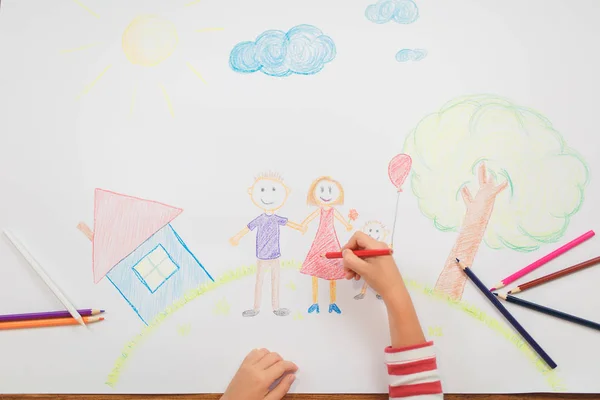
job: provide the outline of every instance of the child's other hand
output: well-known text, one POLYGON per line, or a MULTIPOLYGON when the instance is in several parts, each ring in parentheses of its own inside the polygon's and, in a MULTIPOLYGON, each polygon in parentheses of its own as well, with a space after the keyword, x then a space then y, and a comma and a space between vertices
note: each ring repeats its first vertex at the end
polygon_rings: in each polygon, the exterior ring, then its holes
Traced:
POLYGON ((249 353, 242 363, 239 369, 220 400, 280 400, 286 395, 295 379, 294 373, 299 368, 292 362, 283 360, 279 354, 270 352, 265 349, 256 349, 249 353), (287 373, 291 373, 283 377, 279 383, 270 392, 269 390, 273 383, 287 373))
POLYGON ((236 236, 233 237, 229 239, 229 243, 233 246, 237 246, 239 245, 239 241, 240 241, 238 237, 236 236))
POLYGON ((392 256, 381 256, 362 259, 356 256, 349 250, 370 249, 383 249, 388 248, 387 244, 377 241, 361 231, 355 233, 349 241, 343 248, 343 255, 344 267, 347 279, 360 279, 362 276, 371 288, 379 293, 385 301, 395 289, 403 285, 402 278, 394 260, 392 256))

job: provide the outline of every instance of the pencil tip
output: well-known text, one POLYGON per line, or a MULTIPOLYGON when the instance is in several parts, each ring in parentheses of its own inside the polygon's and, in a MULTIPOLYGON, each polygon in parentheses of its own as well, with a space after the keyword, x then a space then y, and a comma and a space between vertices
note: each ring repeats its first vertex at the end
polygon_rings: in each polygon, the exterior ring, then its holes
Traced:
POLYGON ((106 311, 102 309, 101 308, 100 313, 104 313, 106 311))
POLYGON ((498 297, 498 293, 493 293, 494 296, 498 297))
POLYGON ((460 263, 460 260, 457 258, 455 258, 456 262, 459 263, 460 263))
POLYGON ((99 317, 99 321, 103 321, 105 318, 103 317, 99 317))

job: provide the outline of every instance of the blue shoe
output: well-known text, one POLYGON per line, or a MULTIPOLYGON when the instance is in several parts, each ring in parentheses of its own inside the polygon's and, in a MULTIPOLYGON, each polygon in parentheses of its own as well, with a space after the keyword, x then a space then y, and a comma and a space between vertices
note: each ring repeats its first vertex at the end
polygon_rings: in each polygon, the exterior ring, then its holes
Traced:
POLYGON ((341 311, 337 305, 338 304, 333 303, 329 305, 329 313, 336 312, 337 314, 341 314, 341 311))
POLYGON ((310 306, 308 310, 308 313, 311 313, 316 312, 318 315, 320 312, 319 305, 315 303, 310 306))

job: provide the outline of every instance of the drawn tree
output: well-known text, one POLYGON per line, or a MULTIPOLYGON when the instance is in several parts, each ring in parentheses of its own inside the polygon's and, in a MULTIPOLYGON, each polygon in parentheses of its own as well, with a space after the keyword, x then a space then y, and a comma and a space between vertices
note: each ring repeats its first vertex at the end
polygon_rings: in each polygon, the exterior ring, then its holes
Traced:
POLYGON ((461 299, 467 277, 455 265, 455 257, 467 264, 471 266, 482 241, 493 250, 505 248, 523 252, 534 251, 544 244, 556 242, 563 236, 573 215, 580 209, 588 179, 588 167, 580 155, 568 146, 549 120, 534 110, 516 105, 505 99, 490 95, 477 95, 458 98, 421 120, 405 140, 404 151, 413 158, 411 185, 422 213, 430 219, 438 230, 460 232, 434 288, 456 299, 461 299))

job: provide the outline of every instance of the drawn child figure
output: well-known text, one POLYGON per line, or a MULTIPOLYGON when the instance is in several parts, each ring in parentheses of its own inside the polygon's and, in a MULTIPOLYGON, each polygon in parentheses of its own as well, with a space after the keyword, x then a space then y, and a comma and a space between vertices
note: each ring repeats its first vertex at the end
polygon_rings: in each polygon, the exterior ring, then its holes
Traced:
MULTIPOLYGON (((361 231, 365 233, 372 238, 379 242, 386 242, 387 237, 389 234, 389 232, 382 222, 374 220, 366 222, 361 231)), ((359 300, 364 299, 369 285, 365 282, 359 294, 355 295, 353 299, 359 300)), ((376 294, 377 299, 382 299, 382 297, 378 294, 376 294)))
POLYGON ((341 247, 335 229, 334 220, 336 219, 343 224, 347 231, 353 230, 351 226, 334 206, 343 205, 344 201, 344 192, 340 183, 328 177, 320 177, 312 183, 308 191, 307 204, 319 207, 302 222, 302 226, 307 227, 311 221, 320 216, 319 226, 313 243, 299 272, 312 276, 312 296, 313 304, 308 308, 308 313, 320 312, 318 301, 318 278, 330 280, 330 298, 329 313, 335 312, 341 315, 341 311, 336 304, 336 280, 345 278, 342 259, 329 260, 322 256, 327 252, 341 251, 341 247))
POLYGON ((280 308, 279 301, 280 255, 280 227, 286 226, 304 233, 307 230, 300 225, 292 222, 286 218, 275 214, 285 203, 289 196, 290 190, 284 183, 280 175, 273 173, 266 173, 257 177, 248 191, 252 201, 256 206, 263 210, 263 213, 253 220, 243 229, 230 239, 230 243, 234 246, 238 246, 240 239, 250 232, 256 230, 256 247, 257 269, 253 309, 244 311, 242 315, 246 317, 254 317, 260 312, 263 278, 269 268, 271 272, 271 293, 273 313, 278 316, 288 316, 291 310, 285 308, 280 308))

